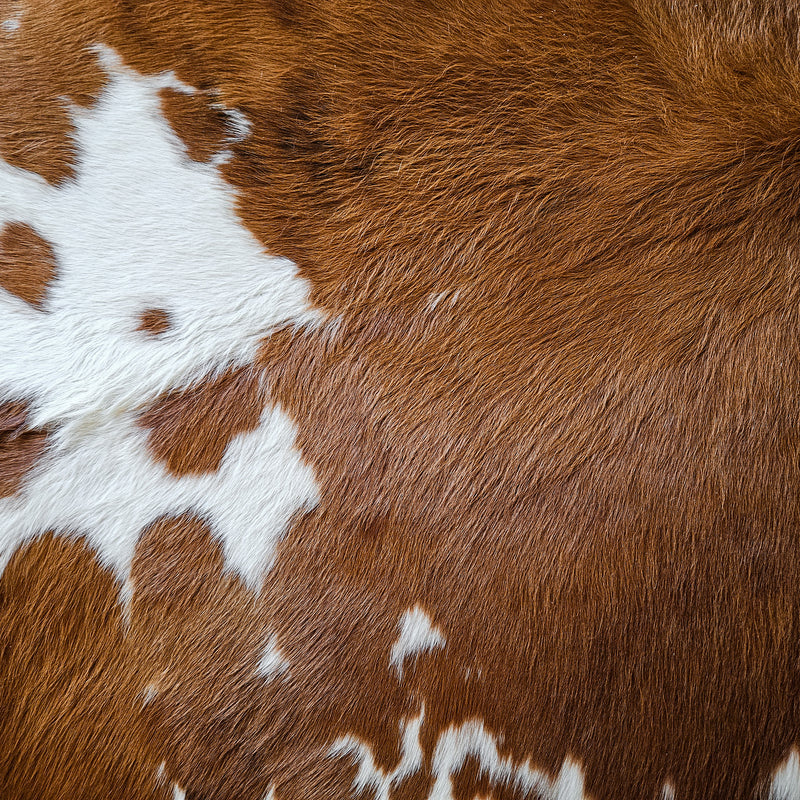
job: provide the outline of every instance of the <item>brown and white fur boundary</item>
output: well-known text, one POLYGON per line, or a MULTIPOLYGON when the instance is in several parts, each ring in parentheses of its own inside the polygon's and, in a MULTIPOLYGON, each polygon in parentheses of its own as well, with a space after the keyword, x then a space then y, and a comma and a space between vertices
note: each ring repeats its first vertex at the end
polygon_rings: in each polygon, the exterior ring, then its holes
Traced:
POLYGON ((591 2, 407 2, 0 0, 0 799, 102 798, 216 800, 523 800, 714 800, 800 797, 800 5, 757 0, 643 0, 591 2))

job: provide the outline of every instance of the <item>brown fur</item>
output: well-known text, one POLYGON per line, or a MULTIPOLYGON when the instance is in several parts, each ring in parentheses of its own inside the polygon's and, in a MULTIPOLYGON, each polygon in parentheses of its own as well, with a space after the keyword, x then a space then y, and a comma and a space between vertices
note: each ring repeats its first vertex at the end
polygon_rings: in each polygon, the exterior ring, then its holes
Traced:
POLYGON ((47 436, 46 431, 39 429, 31 429, 26 425, 28 410, 26 403, 19 401, 0 403, 0 498, 12 496, 20 489, 26 475, 33 467, 45 450, 47 436))
POLYGON ((0 735, 0 786, 4 800, 52 799, 87 800, 109 797, 166 799, 172 795, 165 781, 156 781, 157 762, 147 758, 145 732, 139 721, 139 676, 129 658, 126 631, 118 605, 118 587, 84 544, 46 535, 16 552, 0 581, 0 735))
MULTIPOLYGON (((143 735, 128 747, 144 772, 161 759, 193 798, 261 798, 274 780, 280 800, 347 797, 355 768, 323 755, 336 737, 352 733, 372 745, 378 765, 390 770, 399 761, 399 720, 425 707, 424 767, 397 790, 402 798, 426 797, 433 747, 444 728, 477 717, 503 739, 503 753, 555 775, 568 754, 582 765, 593 798, 651 799, 669 779, 679 800, 753 798, 800 735, 799 459, 798 159, 800 91, 797 9, 789 3, 691 2, 472 3, 300 2, 164 4, 31 9, 33 58, 0 56, 11 80, 0 96, 19 99, 2 124, 21 133, 0 139, 0 153, 54 180, 68 173, 69 131, 55 98, 66 93, 88 103, 98 81, 80 46, 101 37, 141 72, 175 69, 181 79, 248 113, 254 127, 222 172, 238 191, 240 217, 270 252, 291 257, 311 284, 313 301, 341 319, 336 334, 279 332, 265 343, 257 365, 171 396, 141 417, 153 452, 176 475, 214 470, 234 434, 254 428, 264 403, 261 379, 298 427, 298 444, 321 485, 321 506, 294 523, 257 598, 223 571, 219 548, 200 519, 161 520, 144 532, 136 555, 130 640, 94 640, 95 618, 75 616, 76 642, 63 657, 67 673, 84 680, 83 648, 111 660, 117 647, 131 648, 107 725, 122 742, 139 723, 129 686, 164 675, 159 696, 142 716, 143 735), (447 647, 424 655, 399 680, 387 662, 401 612, 419 602, 447 637, 447 647), (292 666, 288 678, 267 682, 253 677, 259 649, 273 632, 292 666)), ((38 668, 49 603, 45 589, 19 609, 13 582, 4 602, 8 620, 29 619, 9 691, 28 698, 49 685, 38 668)), ((46 751, 34 774, 11 762, 0 795, 45 797, 37 775, 66 776, 71 768, 46 751)), ((52 712, 31 705, 24 723, 34 732, 48 713, 74 753, 88 739, 72 705, 62 697, 52 712)), ((30 547, 14 558, 46 585, 79 580, 57 564, 39 565, 30 547)), ((467 762, 456 782, 461 797, 503 793, 467 762)), ((108 602, 107 575, 94 566, 86 601, 108 602)), ((100 745, 82 758, 100 767, 108 756, 100 745)), ((192 154, 195 139, 170 115, 192 154)), ((40 748, 33 734, 19 752, 40 748)))
POLYGON ((172 392, 154 404, 139 417, 141 427, 150 429, 148 444, 153 457, 164 462, 171 473, 178 475, 208 472, 218 469, 228 444, 235 436, 256 429, 265 400, 260 383, 260 373, 241 367, 197 384, 182 392, 172 392))
POLYGON ((0 120, 0 155, 13 166, 36 171, 53 184, 73 175, 74 148, 71 138, 73 128, 64 98, 85 106, 96 98, 102 85, 102 73, 97 67, 95 55, 87 48, 86 34, 94 37, 90 44, 104 37, 109 19, 101 21, 100 16, 106 9, 82 0, 51 0, 37 5, 0 0, 0 18, 10 18, 22 8, 21 28, 12 35, 3 35, 0 47, 0 75, 4 76, 0 94, 3 110, 0 120))
POLYGON ((165 309, 151 308, 142 312, 139 318, 139 324, 136 329, 154 336, 158 336, 168 331, 172 325, 169 313, 165 309))
POLYGON ((190 158, 200 162, 206 162, 223 148, 227 138, 227 129, 224 114, 212 108, 206 100, 197 95, 189 95, 170 89, 163 89, 160 93, 163 112, 170 125, 183 142, 190 158))
POLYGON ((48 286, 55 279, 57 272, 56 258, 51 246, 28 225, 20 223, 11 223, 0 228, 0 287, 38 308, 42 309, 48 286))

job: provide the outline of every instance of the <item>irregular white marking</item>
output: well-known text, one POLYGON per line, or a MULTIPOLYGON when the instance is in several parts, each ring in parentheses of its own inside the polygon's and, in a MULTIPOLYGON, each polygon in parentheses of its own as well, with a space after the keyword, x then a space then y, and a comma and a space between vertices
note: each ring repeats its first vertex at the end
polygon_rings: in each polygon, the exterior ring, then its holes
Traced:
POLYGON ((480 720, 470 720, 459 726, 452 726, 440 735, 434 752, 432 770, 436 781, 427 800, 454 800, 452 776, 458 773, 469 756, 474 757, 478 761, 480 775, 487 775, 492 782, 509 784, 518 790, 536 797, 542 796, 552 800, 585 800, 583 775, 580 766, 569 758, 565 759, 560 772, 554 782, 546 774, 533 768, 529 759, 522 763, 515 763, 511 757, 501 758, 495 737, 487 731, 480 720))
POLYGON ((296 511, 313 507, 319 499, 313 473, 294 448, 295 432, 292 421, 277 407, 264 409, 258 429, 238 436, 231 441, 216 472, 177 478, 168 473, 162 464, 153 460, 146 448, 147 432, 137 427, 131 415, 121 415, 117 425, 86 432, 76 446, 56 441, 52 451, 30 475, 20 494, 0 501, 0 528, 3 550, 0 554, 0 567, 4 566, 17 544, 46 530, 83 533, 95 548, 102 563, 114 571, 124 586, 141 530, 158 517, 193 512, 206 521, 223 544, 226 565, 239 572, 249 586, 257 590, 264 573, 273 565, 274 551, 296 511))
POLYGON ((277 800, 275 789, 274 785, 269 788, 270 789, 268 793, 264 798, 264 800, 277 800))
POLYGON ((229 139, 230 142, 239 142, 248 137, 252 129, 252 125, 250 121, 244 113, 237 109, 232 109, 215 103, 214 107, 224 112, 227 116, 232 133, 229 139))
POLYGON ((675 800, 675 790, 673 785, 670 781, 666 781, 662 788, 661 800, 675 800))
POLYGON ((388 773, 376 765, 371 747, 356 737, 349 735, 336 740, 330 750, 330 754, 336 756, 352 755, 354 761, 359 767, 353 782, 353 790, 359 794, 367 790, 372 790, 375 800, 389 800, 392 787, 419 770, 423 762, 423 753, 419 738, 424 715, 424 705, 419 715, 402 720, 400 724, 401 741, 401 759, 393 771, 388 773))
MULTIPOLYGON (((468 679, 473 673, 472 667, 466 667, 465 670, 465 678, 468 679)), ((482 677, 482 668, 478 667, 474 671, 475 676, 480 680, 482 677)))
POLYGON ((797 749, 793 748, 787 757, 777 769, 773 775, 769 791, 769 800, 800 800, 800 756, 797 749))
MULTIPOLYGON (((163 784, 166 780, 166 763, 162 761, 156 771, 156 783, 163 784)), ((185 800, 185 792, 178 784, 173 782, 172 787, 172 794, 173 800, 185 800)))
MULTIPOLYGON (((492 782, 506 784, 534 797, 543 797, 549 800, 588 800, 584 790, 583 774, 579 765, 570 758, 566 758, 558 775, 554 781, 546 774, 533 768, 529 760, 518 764, 509 757, 503 759, 499 754, 497 742, 480 721, 472 720, 458 726, 452 726, 439 735, 433 758, 432 769, 435 781, 427 800, 454 800, 452 776, 459 772, 468 757, 472 756, 478 760, 480 775, 487 775, 492 782)), ((334 756, 352 755, 358 770, 353 782, 353 788, 356 793, 371 791, 374 800, 389 800, 392 788, 421 769, 425 757, 419 740, 424 717, 424 705, 418 716, 401 720, 400 727, 402 741, 400 762, 392 772, 388 773, 376 765, 371 746, 351 734, 337 739, 329 751, 334 756)))
POLYGON ((48 295, 48 315, 34 314, 14 296, 3 294, 10 313, 0 344, 3 383, 38 398, 34 425, 96 416, 102 419, 145 404, 167 389, 187 384, 216 368, 251 362, 263 337, 284 326, 321 322, 320 315, 307 304, 308 286, 289 260, 266 255, 235 214, 235 194, 212 166, 186 162, 180 157, 182 145, 161 115, 157 90, 177 84, 170 74, 144 78, 122 67, 107 52, 102 62, 110 71, 110 81, 94 108, 73 110, 79 155, 77 180, 55 190, 36 175, 5 166, 0 177, 0 221, 27 221, 54 247, 60 272, 48 295), (132 323, 146 307, 166 307, 174 323, 171 331, 154 341, 135 332, 132 323))
POLYGON ((277 643, 277 636, 272 633, 262 653, 257 669, 257 674, 269 680, 288 672, 290 665, 277 643))
MULTIPOLYGON (((230 109, 218 103, 213 103, 212 107, 218 111, 223 112, 227 118, 227 122, 230 133, 226 138, 226 142, 230 144, 234 144, 246 139, 251 130, 251 124, 244 114, 235 109, 230 109)), ((213 154, 209 162, 213 166, 218 167, 228 163, 233 157, 233 152, 229 149, 224 149, 214 154, 213 154)))
POLYGON ((21 27, 24 10, 22 7, 18 7, 15 13, 11 16, 0 22, 0 29, 1 29, 8 34, 15 34, 21 27))
POLYGON ((422 653, 445 646, 446 640, 439 628, 432 626, 430 618, 420 606, 416 606, 404 612, 400 619, 399 626, 400 630, 399 635, 392 647, 390 658, 390 665, 395 667, 399 676, 402 680, 404 660, 411 657, 416 658, 422 653))
POLYGON ((449 296, 450 296, 448 303, 450 307, 454 306, 460 295, 460 290, 457 290, 451 293, 449 290, 438 293, 433 293, 429 295, 428 302, 426 306, 427 310, 432 311, 443 301, 449 296))
MULTIPOLYGON (((142 703, 143 707, 150 703, 158 694, 158 690, 154 684, 148 684, 145 688, 142 694, 143 701, 142 703)), ((164 765, 162 764, 162 770, 164 765)))
POLYGON ((551 797, 555 800, 582 800, 586 797, 584 787, 584 779, 581 767, 574 761, 566 758, 551 789, 551 797))
MULTIPOLYGON (((132 581, 128 575, 122 583, 119 588, 118 604, 120 605, 120 609, 122 620, 126 630, 130 629, 131 619, 131 603, 134 594, 135 588, 132 581)), ((3 563, 2 551, 0 548, 0 573, 2 573, 3 563)), ((0 513, 2 508, 0 505, 0 513)))
POLYGON ((278 407, 263 411, 259 428, 232 441, 216 474, 173 478, 147 454, 146 433, 136 426, 136 415, 167 390, 181 388, 233 366, 251 363, 262 340, 280 327, 322 324, 325 320, 308 303, 308 286, 290 260, 267 255, 235 215, 236 196, 214 167, 186 160, 182 144, 163 117, 157 92, 165 86, 187 88, 169 73, 145 78, 124 67, 111 50, 97 49, 110 81, 93 108, 73 110, 77 159, 75 178, 53 188, 37 175, 0 163, 0 222, 27 222, 53 246, 57 261, 57 278, 48 289, 45 314, 0 289, 0 399, 28 398, 32 404, 31 426, 48 426, 52 432, 49 449, 16 497, 0 500, 0 572, 19 543, 48 529, 84 534, 124 584, 140 530, 159 516, 192 511, 203 517, 223 543, 227 565, 238 572, 256 588, 294 514, 319 502, 313 474, 296 451, 294 424, 278 407), (174 325, 156 340, 135 331, 140 311, 150 307, 166 308, 174 325))

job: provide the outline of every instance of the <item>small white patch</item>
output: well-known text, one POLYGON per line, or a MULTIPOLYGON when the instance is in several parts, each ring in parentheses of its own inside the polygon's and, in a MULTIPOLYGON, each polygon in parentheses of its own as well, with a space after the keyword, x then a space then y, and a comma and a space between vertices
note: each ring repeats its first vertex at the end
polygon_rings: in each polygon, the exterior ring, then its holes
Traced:
POLYGON ((428 301, 426 306, 427 310, 431 311, 435 310, 438 305, 444 301, 446 301, 451 308, 458 301, 460 294, 460 290, 455 290, 454 292, 446 291, 429 295, 428 301), (449 302, 447 299, 449 295, 449 302))
POLYGON ((290 666, 289 662, 285 658, 283 653, 277 645, 277 636, 272 633, 262 653, 257 669, 257 674, 269 680, 288 672, 290 666))
POLYGON ((18 6, 16 12, 11 16, 0 22, 0 30, 1 30, 8 34, 15 34, 21 27, 24 10, 21 6, 18 6))
POLYGON ((573 760, 566 759, 557 778, 554 782, 544 773, 533 768, 529 760, 522 763, 515 763, 510 757, 504 758, 500 756, 496 740, 479 720, 471 720, 459 726, 452 726, 440 735, 434 753, 432 771, 436 779, 428 800, 453 800, 452 776, 459 772, 467 758, 471 756, 478 760, 480 775, 487 775, 492 782, 508 784, 527 794, 546 797, 550 800, 584 800, 585 796, 582 770, 573 760))
POLYGON ((407 657, 416 658, 422 653, 443 647, 447 643, 440 629, 432 626, 430 618, 419 605, 407 610, 401 617, 399 623, 400 633, 392 648, 390 656, 390 665, 395 667, 399 678, 402 679, 404 662, 407 657))
POLYGON ((232 143, 243 141, 251 133, 252 127, 251 123, 244 113, 236 109, 231 109, 215 103, 214 107, 226 114, 231 131, 231 135, 228 137, 228 141, 232 143))
POLYGON ((581 767, 574 761, 570 759, 566 759, 563 764, 555 782, 551 790, 551 794, 554 800, 582 800, 586 797, 584 787, 584 779, 581 767))
POLYGON ((162 761, 158 767, 156 771, 156 781, 161 782, 164 780, 166 767, 166 763, 162 761))
POLYGON ((264 798, 264 800, 277 800, 277 798, 274 785, 269 788, 270 789, 268 793, 264 798))
POLYGON ((183 789, 177 784, 173 784, 173 800, 185 800, 185 793, 183 789))
POLYGON ((257 589, 294 514, 319 502, 313 471, 299 458, 292 421, 277 407, 264 410, 258 429, 234 439, 217 473, 175 479, 148 455, 145 432, 135 425, 138 414, 165 392, 253 361, 262 340, 281 327, 317 326, 326 321, 308 302, 309 287, 290 260, 266 254, 236 215, 236 195, 213 166, 186 160, 182 144, 162 116, 158 91, 166 86, 193 92, 169 73, 144 77, 124 67, 112 50, 96 48, 110 79, 94 107, 73 109, 77 156, 76 177, 53 188, 37 175, 0 163, 0 223, 27 222, 54 247, 58 274, 48 289, 45 314, 0 289, 0 400, 26 398, 32 402, 31 425, 50 427, 49 448, 16 497, 0 500, 0 573, 18 544, 47 530, 85 534, 103 562, 125 583, 140 531, 159 516, 193 512, 205 519, 222 542, 227 565, 257 589), (153 307, 167 310, 173 327, 157 339, 134 331, 140 312, 153 307))
MULTIPOLYGON (((145 706, 151 702, 158 694, 158 690, 154 684, 148 684, 142 693, 142 705, 145 706)), ((163 770, 164 765, 162 762, 161 769, 163 770)))
POLYGON ((330 755, 339 756, 351 754, 359 768, 353 783, 353 788, 357 794, 371 789, 375 800, 389 800, 392 787, 419 770, 423 762, 423 752, 420 744, 419 737, 424 715, 424 706, 418 716, 402 720, 400 724, 400 731, 402 739, 401 748, 401 760, 392 772, 387 773, 375 764, 371 747, 356 737, 349 735, 336 740, 330 750, 330 755))
POLYGON ((793 748, 788 756, 776 770, 772 779, 769 791, 769 800, 800 800, 800 756, 797 749, 793 748))
POLYGON ((673 785, 670 781, 666 781, 662 788, 661 800, 675 800, 675 790, 673 785))

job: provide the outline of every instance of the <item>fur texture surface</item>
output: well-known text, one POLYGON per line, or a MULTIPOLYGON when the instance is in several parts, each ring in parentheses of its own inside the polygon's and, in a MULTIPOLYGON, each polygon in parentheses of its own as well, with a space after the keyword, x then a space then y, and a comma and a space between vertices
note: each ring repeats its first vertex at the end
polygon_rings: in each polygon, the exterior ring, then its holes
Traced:
POLYGON ((244 0, 117 2, 106 0, 0 0, 0 797, 4 800, 108 798, 214 800, 726 800, 800 797, 800 6, 775 0, 481 0, 244 0))

